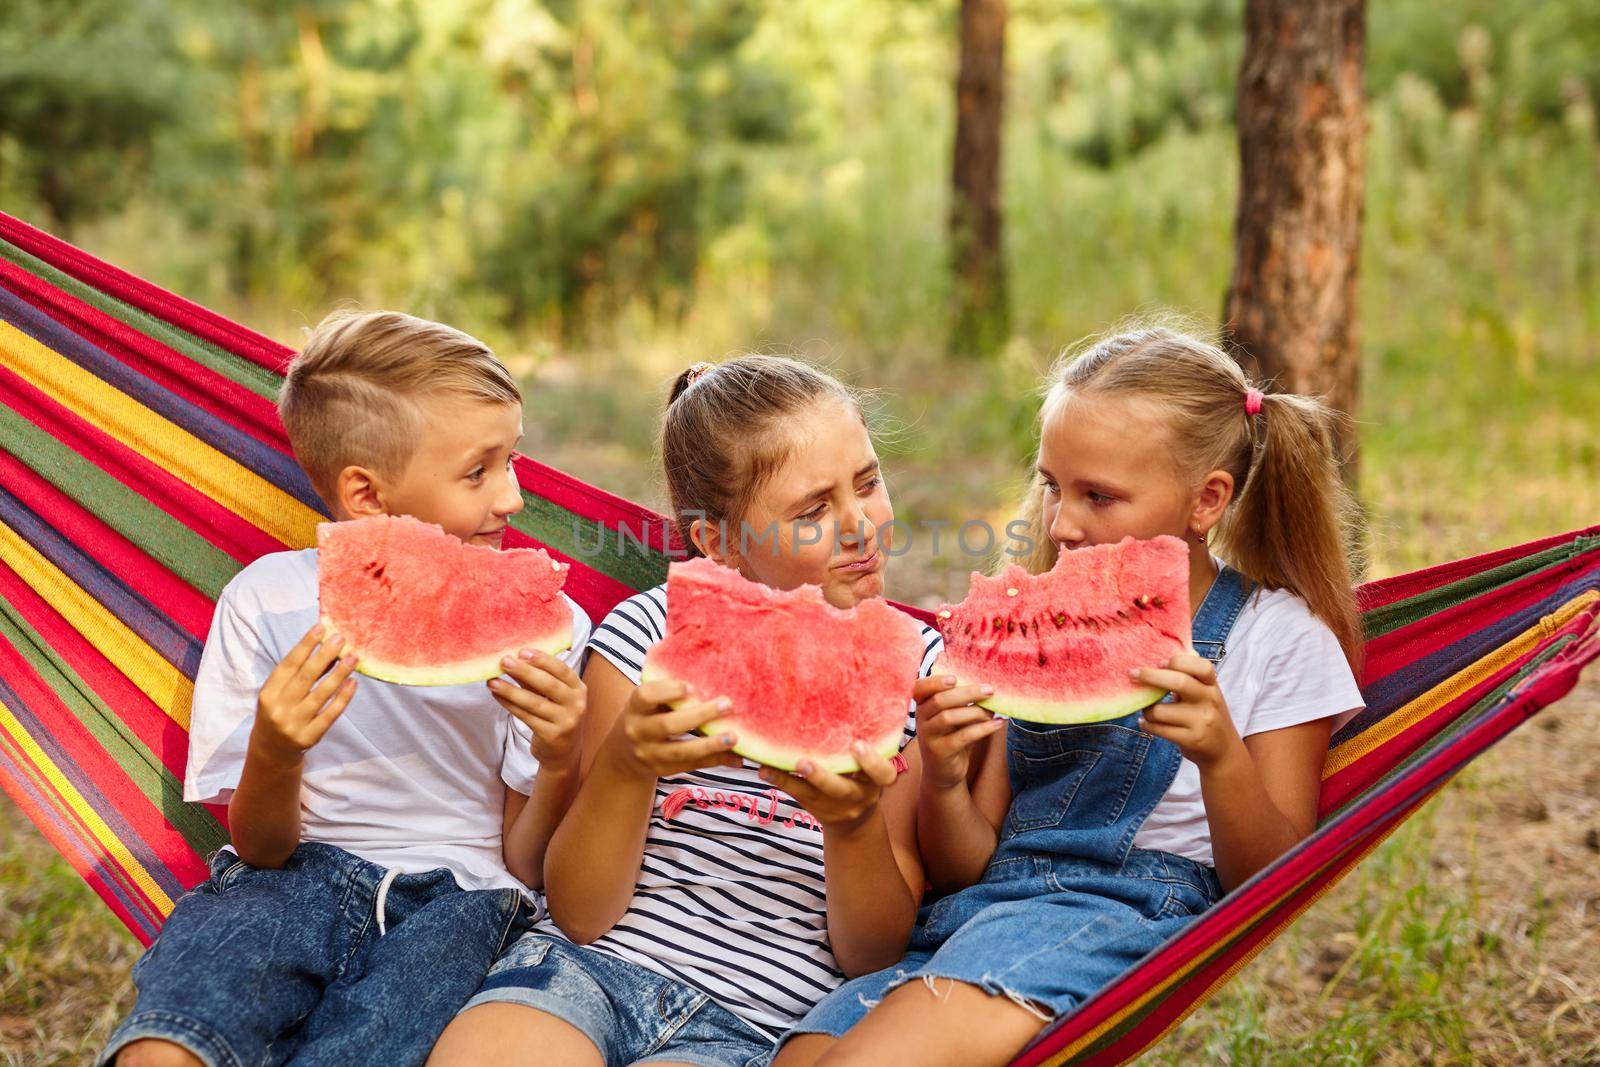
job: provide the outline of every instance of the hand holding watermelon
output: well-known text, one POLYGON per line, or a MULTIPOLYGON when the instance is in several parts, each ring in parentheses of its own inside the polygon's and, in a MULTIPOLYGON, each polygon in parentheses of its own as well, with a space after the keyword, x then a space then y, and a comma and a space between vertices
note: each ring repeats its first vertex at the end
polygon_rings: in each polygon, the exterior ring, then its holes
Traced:
POLYGON ((250 748, 278 766, 297 765, 305 751, 317 743, 347 707, 357 684, 351 677, 359 658, 351 653, 336 661, 344 645, 341 635, 327 635, 322 623, 315 624, 272 671, 258 695, 257 713, 250 737, 250 748))
POLYGON ((662 777, 715 766, 741 766, 741 759, 729 751, 737 740, 728 730, 709 737, 683 737, 726 715, 732 704, 725 697, 710 701, 695 701, 689 685, 675 681, 646 682, 633 690, 607 743, 613 753, 640 776, 662 777))
POLYGON ((966 782, 972 747, 981 740, 1005 728, 1005 720, 978 706, 978 702, 993 695, 995 689, 988 685, 959 685, 955 675, 936 675, 918 680, 913 695, 916 701, 917 735, 923 761, 923 780, 932 789, 952 789, 966 782))
POLYGON ((1170 703, 1155 703, 1144 710, 1141 727, 1148 732, 1171 741, 1178 746, 1184 757, 1204 769, 1231 755, 1247 754, 1218 684, 1214 665, 1192 650, 1172 656, 1164 669, 1136 668, 1130 671, 1132 680, 1170 691, 1175 699, 1170 703))
POLYGON ((834 774, 808 758, 800 760, 794 773, 763 766, 760 775, 763 780, 785 791, 819 822, 825 831, 849 831, 858 827, 874 813, 883 791, 896 781, 898 773, 894 765, 881 754, 862 742, 855 742, 851 751, 860 767, 860 771, 847 775, 834 774))
POLYGON ((507 711, 526 725, 532 733, 531 752, 542 768, 564 769, 575 768, 579 752, 579 726, 585 709, 587 689, 575 670, 556 656, 538 649, 522 649, 516 657, 505 657, 500 664, 511 679, 495 678, 487 683, 494 697, 507 711))

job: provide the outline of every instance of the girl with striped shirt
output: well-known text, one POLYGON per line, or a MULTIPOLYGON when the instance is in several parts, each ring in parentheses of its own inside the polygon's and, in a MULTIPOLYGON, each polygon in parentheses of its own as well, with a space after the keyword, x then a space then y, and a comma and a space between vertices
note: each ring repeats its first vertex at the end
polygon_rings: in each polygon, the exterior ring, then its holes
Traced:
MULTIPOLYGON (((764 1062, 787 1028, 845 979, 895 963, 904 952, 924 882, 913 828, 920 764, 913 745, 892 762, 862 748, 858 775, 838 776, 802 761, 794 775, 758 766, 730 752, 735 736, 692 734, 726 710, 715 693, 692 693, 679 683, 639 683, 645 654, 667 632, 664 584, 619 603, 590 639, 582 787, 549 847, 544 874, 551 919, 509 949, 436 1047, 433 1062, 520 1064, 674 1063, 736 1067, 764 1062)), ((892 509, 859 403, 839 381, 805 364, 774 356, 744 356, 719 365, 698 364, 676 380, 662 427, 662 456, 671 501, 685 545, 775 589, 815 583, 838 608, 882 595, 892 509)), ((924 627, 925 657, 914 700, 933 696, 927 674, 940 648, 936 631, 924 627)))

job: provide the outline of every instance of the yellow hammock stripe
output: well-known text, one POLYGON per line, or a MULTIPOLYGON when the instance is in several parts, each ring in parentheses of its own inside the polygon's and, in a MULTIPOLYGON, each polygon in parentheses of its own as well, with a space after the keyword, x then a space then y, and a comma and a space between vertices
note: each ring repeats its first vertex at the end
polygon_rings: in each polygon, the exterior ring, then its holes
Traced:
POLYGON ((37 768, 83 824, 89 828, 102 852, 115 861, 127 872, 141 891, 165 914, 171 913, 173 901, 156 883, 147 870, 133 855, 43 751, 6 706, 0 702, 0 727, 37 768))
POLYGON ((1538 644, 1600 598, 1600 591, 1589 590, 1581 594, 1510 641, 1400 708, 1361 734, 1330 750, 1323 771, 1324 779, 1357 761, 1426 717, 1445 704, 1469 691, 1515 660, 1533 650, 1538 644))
POLYGON ((0 521, 0 562, 4 562, 120 671, 186 732, 189 727, 193 688, 191 681, 85 590, 52 564, 10 527, 0 521))
POLYGON ((276 539, 294 548, 315 544, 315 526, 323 518, 296 499, 124 393, 5 322, 0 322, 0 350, 6 351, 12 369, 63 406, 276 539))

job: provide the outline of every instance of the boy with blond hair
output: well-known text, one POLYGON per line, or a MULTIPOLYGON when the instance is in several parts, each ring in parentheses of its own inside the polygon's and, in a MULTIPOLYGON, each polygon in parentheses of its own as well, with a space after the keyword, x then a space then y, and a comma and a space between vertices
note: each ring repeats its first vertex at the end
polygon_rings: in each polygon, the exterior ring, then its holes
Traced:
MULTIPOLYGON (((574 648, 558 657, 530 649, 504 663, 507 677, 478 685, 411 688, 353 676, 357 658, 319 624, 316 549, 270 554, 244 568, 220 595, 195 685, 185 800, 227 804, 233 844, 212 858, 210 878, 180 900, 157 940, 133 968, 137 1001, 102 1053, 100 1063, 195 1065, 421 1063, 445 1024, 476 989, 493 960, 541 911, 542 851, 577 788, 577 729, 586 693, 577 672, 590 621, 572 601, 574 648), (508 870, 506 855, 534 858, 508 870)), ((319 324, 289 368, 278 406, 296 456, 335 519, 404 514, 437 524, 466 542, 497 548, 522 501, 511 463, 522 429, 521 393, 509 373, 482 342, 449 327, 394 312, 332 315, 319 324)))

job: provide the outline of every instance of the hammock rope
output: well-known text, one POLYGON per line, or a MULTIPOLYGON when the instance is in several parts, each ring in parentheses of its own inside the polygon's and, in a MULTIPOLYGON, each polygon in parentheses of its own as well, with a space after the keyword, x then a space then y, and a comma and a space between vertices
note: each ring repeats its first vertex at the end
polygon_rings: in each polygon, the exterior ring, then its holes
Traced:
MULTIPOLYGON (((205 856, 227 841, 226 812, 181 801, 192 683, 217 593, 243 565, 267 552, 310 545, 324 509, 291 454, 273 402, 291 350, 0 212, 0 785, 142 943, 149 944, 179 895, 206 876, 205 856)), ((1318 830, 1075 1011, 1061 1017, 1016 1061, 1019 1065, 1123 1062, 1159 1041, 1474 758, 1573 686, 1582 667, 1600 655, 1600 525, 1371 583, 1358 589, 1367 642, 1362 688, 1369 707, 1334 736, 1325 768, 1318 830)), ((620 599, 664 580, 673 533, 663 516, 524 457, 516 465, 525 502, 506 543, 542 545, 573 565, 567 589, 596 620, 620 599)))

